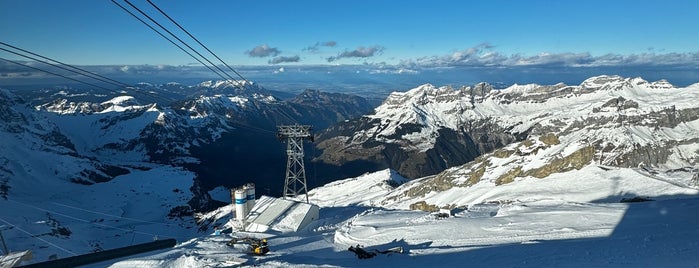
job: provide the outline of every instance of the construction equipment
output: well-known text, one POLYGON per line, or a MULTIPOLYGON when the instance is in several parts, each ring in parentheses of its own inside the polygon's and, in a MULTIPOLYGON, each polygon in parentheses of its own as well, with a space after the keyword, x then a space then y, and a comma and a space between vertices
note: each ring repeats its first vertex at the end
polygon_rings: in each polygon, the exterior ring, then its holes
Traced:
POLYGON ((242 238, 234 238, 227 243, 228 246, 233 247, 237 244, 246 244, 247 248, 248 254, 260 256, 267 254, 270 250, 266 239, 264 238, 261 239, 249 237, 242 238))

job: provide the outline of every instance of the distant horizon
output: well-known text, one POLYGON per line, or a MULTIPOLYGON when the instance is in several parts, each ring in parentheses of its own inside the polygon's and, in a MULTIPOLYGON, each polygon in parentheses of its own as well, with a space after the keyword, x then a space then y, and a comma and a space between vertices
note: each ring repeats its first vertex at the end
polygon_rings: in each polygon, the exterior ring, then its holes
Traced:
MULTIPOLYGON (((685 87, 699 82, 699 68, 673 67, 657 67, 653 68, 641 67, 632 68, 598 67, 539 68, 523 67, 451 67, 417 68, 411 69, 393 65, 288 65, 283 67, 277 66, 236 66, 240 73, 247 79, 269 90, 293 93, 299 93, 307 89, 350 94, 373 98, 382 98, 393 92, 406 91, 420 85, 428 83, 438 86, 467 86, 482 82, 486 82, 498 88, 504 88, 514 84, 530 84, 551 85, 559 83, 570 85, 578 85, 586 79, 600 75, 617 75, 630 78, 639 77, 651 82, 665 79, 676 87, 685 87)), ((175 82, 186 85, 192 85, 211 80, 224 80, 202 66, 134 65, 94 65, 80 67, 129 84, 144 82, 156 84, 175 82)), ((77 88, 85 88, 89 87, 66 79, 23 67, 0 62, 0 87, 13 87, 17 89, 34 89, 47 87, 66 86, 77 88)), ((88 78, 70 75, 80 80, 100 83, 88 78)))

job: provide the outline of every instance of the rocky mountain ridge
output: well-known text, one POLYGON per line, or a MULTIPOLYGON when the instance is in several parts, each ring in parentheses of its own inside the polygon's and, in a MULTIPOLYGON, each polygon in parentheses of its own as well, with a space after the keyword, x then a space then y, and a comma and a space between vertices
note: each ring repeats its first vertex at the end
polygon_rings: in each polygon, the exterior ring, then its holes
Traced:
POLYGON ((405 92, 392 93, 383 104, 375 109, 374 113, 334 127, 321 134, 319 146, 325 151, 316 160, 339 165, 358 160, 370 161, 396 170, 401 174, 412 179, 436 174, 449 167, 464 164, 482 155, 511 144, 551 133, 560 138, 572 135, 584 135, 576 139, 595 147, 597 161, 604 164, 633 167, 642 163, 646 165, 682 167, 696 162, 696 156, 687 155, 671 160, 670 155, 676 155, 677 147, 694 145, 698 136, 694 123, 699 117, 699 106, 690 101, 699 94, 695 85, 684 88, 674 88, 666 81, 648 82, 640 78, 626 78, 615 76, 600 76, 590 78, 575 86, 560 84, 548 86, 534 85, 514 85, 498 91, 487 84, 459 88, 439 87, 427 84, 405 92))
MULTIPOLYGON (((362 98, 341 94, 334 94, 310 90, 295 98, 284 100, 274 97, 272 93, 252 83, 241 85, 231 81, 207 81, 194 86, 186 86, 174 83, 162 85, 138 84, 138 89, 128 88, 114 94, 92 93, 66 88, 60 88, 34 93, 20 92, 22 97, 4 89, 1 100, 4 104, 0 113, 4 123, 0 126, 10 132, 14 131, 20 138, 28 132, 37 139, 36 143, 51 150, 57 150, 88 162, 95 167, 56 173, 82 185, 109 181, 117 176, 127 174, 129 167, 148 169, 155 165, 183 166, 196 172, 203 170, 216 170, 216 166, 208 163, 208 158, 221 159, 230 158, 230 151, 213 155, 200 153, 203 147, 224 147, 228 144, 275 144, 258 148, 261 158, 248 154, 241 163, 236 164, 240 170, 268 163, 270 155, 279 155, 280 161, 285 160, 282 145, 274 136, 277 124, 296 122, 315 125, 322 128, 337 121, 359 116, 372 107, 362 98), (202 162, 206 162, 207 168, 201 168, 202 162)), ((220 171, 197 175, 198 189, 194 199, 208 200, 206 192, 221 184, 212 174, 227 176, 220 171)), ((231 184, 247 182, 248 178, 241 177, 225 183, 231 184)), ((198 210, 215 206, 196 201, 198 210)), ((11 181, 3 185, 12 186, 11 181)))

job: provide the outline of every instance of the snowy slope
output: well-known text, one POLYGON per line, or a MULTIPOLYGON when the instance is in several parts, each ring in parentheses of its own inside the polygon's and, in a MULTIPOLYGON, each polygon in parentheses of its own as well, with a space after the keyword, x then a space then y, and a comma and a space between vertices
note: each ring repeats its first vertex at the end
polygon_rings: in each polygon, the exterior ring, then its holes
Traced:
POLYGON ((393 170, 386 170, 366 174, 356 178, 336 181, 319 188, 309 191, 309 201, 321 207, 350 206, 374 206, 376 202, 380 201, 397 186, 408 181, 393 170))
MULTIPOLYGON (((428 212, 392 208, 393 204, 371 207, 356 204, 368 204, 386 190, 379 186, 392 178, 391 171, 387 170, 332 183, 313 190, 312 200, 323 205, 320 219, 307 229, 297 233, 233 233, 235 237, 267 237, 272 251, 268 255, 257 257, 246 254, 244 245, 226 246, 231 236, 205 236, 182 243, 174 248, 144 256, 100 263, 93 267, 227 267, 234 265, 265 267, 414 267, 441 265, 461 267, 464 263, 479 267, 635 267, 639 266, 668 267, 693 267, 699 260, 699 235, 695 227, 699 220, 694 214, 699 207, 699 195, 693 190, 678 190, 674 184, 683 179, 671 176, 647 186, 618 181, 616 190, 623 192, 645 193, 660 200, 640 203, 618 203, 616 191, 593 192, 611 186, 591 180, 588 186, 556 184, 552 180, 524 181, 516 188, 490 189, 502 199, 512 201, 472 205, 465 209, 456 209, 454 217, 440 218, 428 212), (346 248, 360 244, 368 250, 383 250, 397 246, 403 247, 404 254, 379 255, 371 259, 360 260, 346 248), (578 189, 568 198, 564 190, 556 188, 578 189), (353 197, 352 201, 332 204, 336 195, 340 201, 353 197), (520 198, 526 193, 528 198, 520 198)), ((610 170, 610 176, 633 176, 618 170, 610 170)), ((481 192, 463 193, 473 199, 481 192)), ((588 175, 597 175, 594 170, 583 170, 588 175)), ((411 185, 407 183, 394 191, 411 185)))
MULTIPOLYGON (((166 167, 159 167, 144 171, 135 171, 128 175, 120 176, 109 182, 88 186, 54 180, 45 180, 40 183, 34 182, 29 194, 20 194, 23 186, 12 187, 8 199, 0 199, 2 210, 0 223, 3 227, 3 234, 10 250, 33 250, 34 262, 47 260, 53 255, 61 258, 151 241, 157 238, 176 238, 180 240, 187 239, 197 235, 194 221, 167 216, 169 211, 178 205, 185 205, 192 195, 187 190, 192 184, 193 174, 178 168, 166 167)), ((28 176, 25 180, 32 180, 33 176, 28 176)))
MULTIPOLYGON (((66 137, 62 129, 67 124, 51 119, 51 114, 38 113, 9 91, 0 90, 0 99, 2 103, 0 123, 0 164, 0 225, 9 250, 32 250, 35 262, 47 260, 51 256, 64 257, 133 244, 151 240, 155 237, 168 237, 189 238, 196 234, 195 222, 168 215, 180 206, 186 206, 188 201, 193 198, 191 190, 195 174, 181 168, 144 162, 138 152, 123 152, 122 156, 94 158, 81 144, 98 144, 100 140, 99 129, 93 125, 76 124, 76 132, 66 131, 73 139, 66 137), (78 143, 80 137, 84 137, 86 142, 78 143)), ((115 109, 130 98, 112 99, 110 108, 115 109)), ((85 117, 99 117, 102 113, 81 116, 82 122, 88 121, 85 117)), ((64 115, 72 119, 78 115, 64 115)), ((102 114, 116 113, 110 110, 102 114)), ((97 124, 100 120, 89 121, 97 124)))

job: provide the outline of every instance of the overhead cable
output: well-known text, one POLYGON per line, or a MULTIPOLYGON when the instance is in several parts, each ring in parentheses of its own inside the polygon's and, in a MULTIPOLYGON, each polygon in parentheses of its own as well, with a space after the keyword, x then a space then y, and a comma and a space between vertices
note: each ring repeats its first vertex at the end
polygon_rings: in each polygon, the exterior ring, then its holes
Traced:
POLYGON ((110 81, 124 87, 130 87, 130 85, 98 74, 66 63, 46 57, 18 47, 5 43, 0 41, 0 44, 33 55, 42 58, 46 60, 52 61, 64 66, 77 70, 83 75, 97 79, 92 76, 94 76, 110 81))
POLYGON ((49 245, 61 250, 74 256, 75 256, 79 255, 69 250, 52 243, 37 236, 7 221, 1 218, 0 217, 0 221, 1 221, 10 226, 28 235, 33 238, 35 238, 49 245))
POLYGON ((61 77, 80 83, 99 88, 112 92, 113 90, 100 86, 90 83, 86 82, 76 79, 63 75, 46 70, 28 65, 11 60, 3 58, 0 58, 0 60, 1 60, 29 68, 43 72, 57 76, 61 77))
MULTIPOLYGON (((129 5, 158 26, 187 47, 188 48, 206 61, 219 71, 226 75, 230 79, 235 81, 235 79, 200 53, 195 49, 182 40, 176 35, 163 26, 150 16, 137 7, 127 0, 123 0, 129 5)), ((240 87, 237 82, 234 85, 244 91, 244 88, 240 87)), ((228 80, 225 77, 224 80, 228 80)))
POLYGON ((227 78, 206 64, 197 57, 193 55, 188 51, 176 43, 156 29, 145 21, 129 10, 125 7, 113 0, 110 1, 132 16, 165 39, 193 58, 204 66, 206 67, 224 80, 227 80, 227 78))
POLYGON ((247 79, 246 79, 239 73, 231 67, 225 62, 206 46, 195 37, 188 31, 178 23, 161 9, 157 6, 150 0, 147 0, 148 4, 149 3, 155 8, 163 15, 166 17, 194 40, 211 54, 215 57, 222 63, 230 70, 233 72, 244 81, 247 82, 247 79))
MULTIPOLYGON (((61 69, 80 75, 85 75, 85 74, 75 70, 64 67, 60 65, 55 64, 33 57, 21 54, 21 53, 14 52, 0 47, 0 50, 4 51, 23 57, 39 62, 55 67, 61 69)), ((102 79, 102 78, 87 76, 96 80, 106 83, 121 87, 123 85, 106 80, 102 79)))

